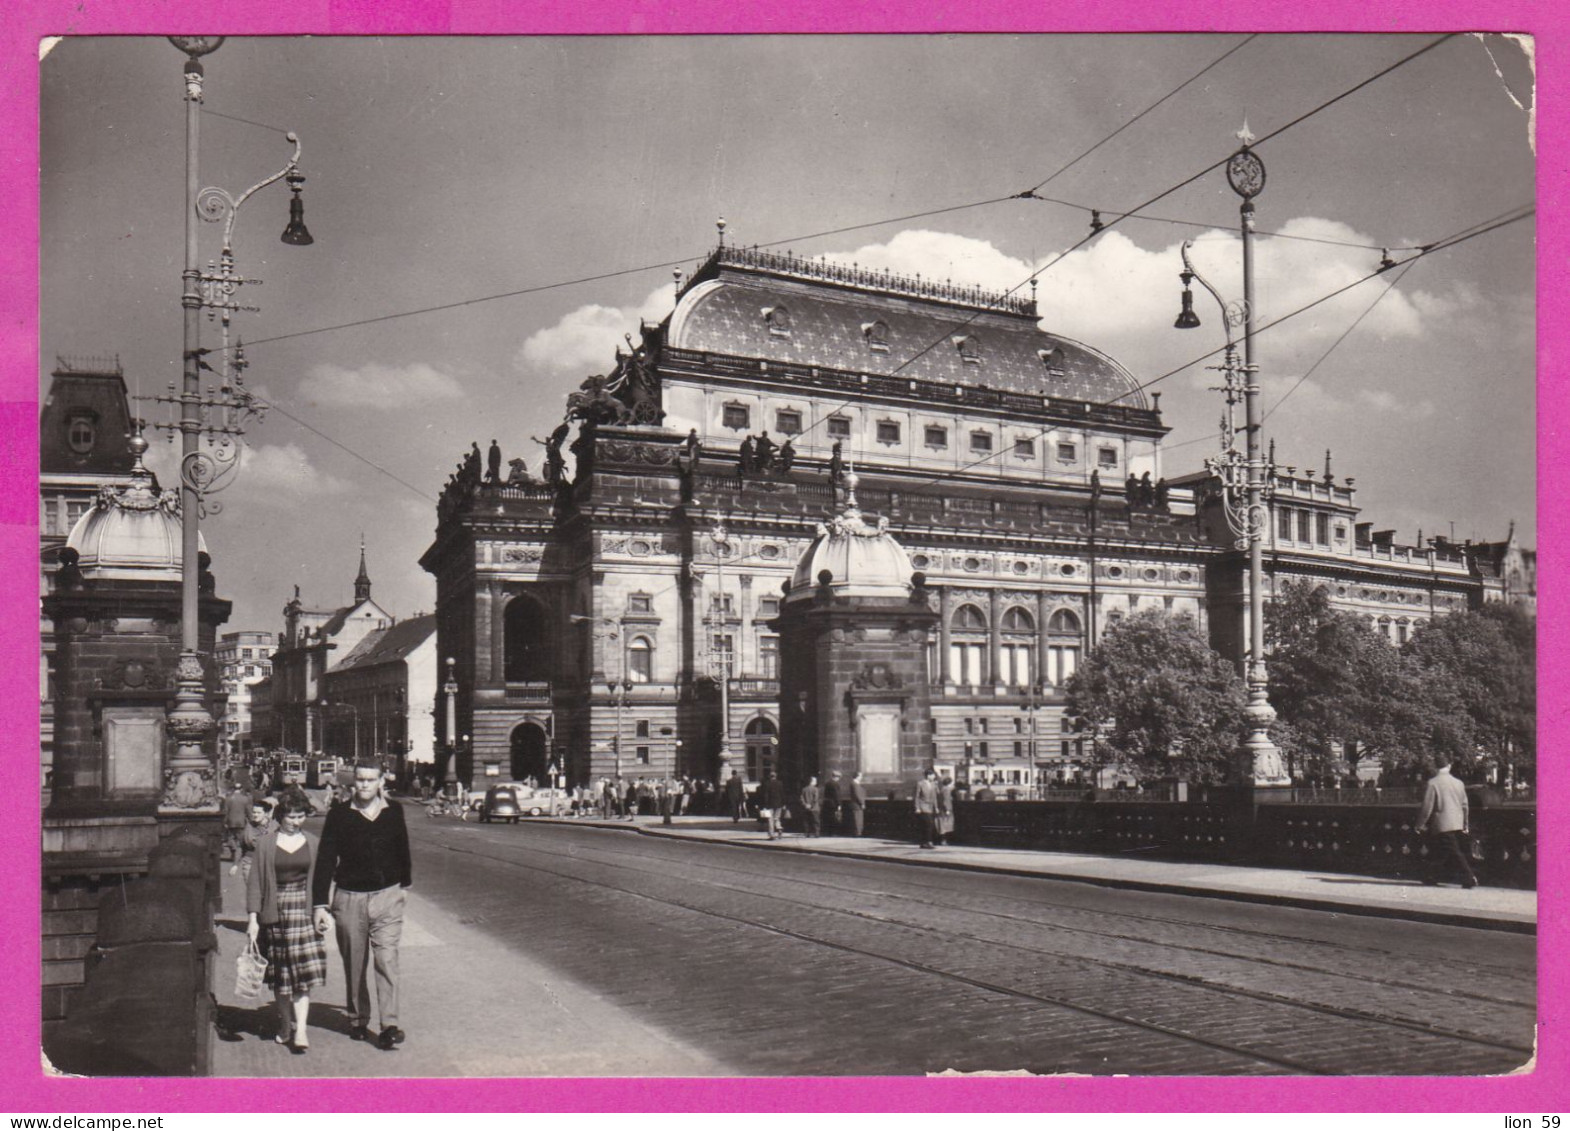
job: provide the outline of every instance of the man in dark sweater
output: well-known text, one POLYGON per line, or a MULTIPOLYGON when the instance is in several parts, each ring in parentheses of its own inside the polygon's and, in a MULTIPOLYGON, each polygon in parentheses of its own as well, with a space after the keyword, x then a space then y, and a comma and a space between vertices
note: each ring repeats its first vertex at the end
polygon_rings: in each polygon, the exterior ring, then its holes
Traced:
POLYGON ((374 764, 357 764, 350 803, 330 808, 320 840, 312 885, 315 929, 323 935, 336 924, 336 939, 345 965, 346 1007, 351 1023, 351 1039, 362 1041, 370 1039, 371 1004, 368 968, 374 967, 381 1023, 378 1046, 389 1051, 405 1039, 398 1025, 398 958, 407 888, 411 885, 412 871, 408 836, 401 805, 382 796, 380 768, 374 764))

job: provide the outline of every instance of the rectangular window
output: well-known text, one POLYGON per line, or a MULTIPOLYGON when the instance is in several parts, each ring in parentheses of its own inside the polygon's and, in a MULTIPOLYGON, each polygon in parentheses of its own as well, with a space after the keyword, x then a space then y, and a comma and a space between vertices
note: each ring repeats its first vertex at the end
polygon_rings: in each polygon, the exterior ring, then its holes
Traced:
POLYGON ((629 598, 629 611, 635 613, 652 613, 652 596, 648 594, 631 594, 629 598))
POLYGON ((1316 515, 1316 542, 1320 545, 1328 546, 1330 541, 1329 536, 1329 515, 1321 513, 1316 515))
POLYGON ((989 742, 980 742, 978 745, 978 755, 980 759, 985 760, 989 757, 989 742))
POLYGON ((1312 515, 1307 510, 1298 512, 1298 541, 1305 543, 1311 542, 1311 527, 1312 515))
POLYGON ((66 528, 63 532, 68 534, 89 507, 89 503, 84 500, 68 500, 66 506, 66 528))
POLYGON ((973 735, 975 732, 975 720, 971 718, 966 718, 964 721, 964 727, 966 735, 973 735))
POLYGON ((777 616, 779 612, 780 599, 776 597, 764 597, 759 599, 757 615, 759 619, 777 616))
POLYGON ((802 414, 795 410, 779 410, 776 414, 776 430, 787 435, 793 435, 800 434, 802 430, 802 414))
POLYGON ((733 599, 731 594, 716 594, 711 600, 711 612, 716 615, 733 615, 733 599))
POLYGON ((1077 460, 1077 444, 1066 442, 1057 443, 1056 450, 1056 458, 1062 462, 1073 462, 1077 460))
POLYGON ((837 439, 849 438, 851 433, 850 418, 842 416, 830 416, 826 422, 826 432, 829 437, 837 439))
POLYGON ((650 747, 645 745, 640 745, 636 747, 636 759, 639 764, 646 765, 650 764, 650 747))
POLYGON ((1060 748, 1060 757, 1066 761, 1070 756, 1070 741, 1065 739, 1061 741, 1060 748))
POLYGON ((988 733, 988 720, 985 718, 979 718, 978 723, 979 733, 984 735, 988 733))
POLYGON ((1103 447, 1098 450, 1098 467, 1106 469, 1115 469, 1118 465, 1118 451, 1114 448, 1103 447))
POLYGON ((1017 438, 1014 443, 1014 454, 1019 457, 1029 459, 1033 459, 1035 454, 1035 445, 1033 440, 1029 438, 1017 438))
POLYGON ((883 443, 896 444, 900 442, 901 432, 899 423, 891 421, 878 421, 876 429, 878 442, 883 443))
POLYGON ((1024 720, 1017 717, 1014 721, 1014 732, 1018 734, 1024 733, 1024 720))
POLYGON ((747 406, 738 404, 728 404, 723 407, 722 423, 724 427, 732 429, 747 429, 750 425, 750 413, 747 406))
POLYGON ((59 519, 59 505, 57 500, 51 499, 44 501, 43 533, 51 534, 64 533, 58 529, 59 519))
POLYGON ((1278 538, 1282 540, 1291 540, 1293 530, 1291 510, 1283 507, 1278 510, 1278 538))
POLYGON ((973 452, 991 452, 993 448, 993 438, 991 433, 986 431, 973 431, 970 436, 970 447, 973 452))
POLYGON ((943 426, 925 426, 925 445, 932 447, 947 448, 947 430, 943 426))
POLYGON ((734 641, 730 634, 715 634, 711 641, 711 654, 712 674, 717 678, 728 678, 733 669, 734 641))
POLYGON ((1077 646, 1051 646, 1048 650, 1048 669, 1046 673, 1047 682, 1054 687, 1062 687, 1075 672, 1079 650, 1077 646))
POLYGON ((1013 756, 1016 758, 1020 758, 1024 757, 1024 743, 1020 741, 1015 741, 1013 744, 1013 756))
POLYGON ((779 644, 778 637, 772 636, 759 636, 759 658, 760 674, 763 678, 770 679, 778 678, 779 670, 779 644))
POLYGON ((641 738, 645 738, 649 737, 650 731, 650 725, 648 720, 644 719, 636 720, 635 727, 635 737, 641 738))

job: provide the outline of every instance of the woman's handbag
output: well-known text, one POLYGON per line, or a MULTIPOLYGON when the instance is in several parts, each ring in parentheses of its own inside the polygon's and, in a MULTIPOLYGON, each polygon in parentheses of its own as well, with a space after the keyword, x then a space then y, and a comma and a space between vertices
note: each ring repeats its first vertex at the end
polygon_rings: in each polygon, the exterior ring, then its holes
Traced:
POLYGON ((766 820, 773 816, 773 810, 770 808, 761 808, 759 811, 759 817, 766 820))
POLYGON ((237 965, 235 991, 238 997, 252 999, 262 996, 265 972, 268 966, 268 961, 261 953, 255 940, 249 938, 247 948, 237 957, 237 965))

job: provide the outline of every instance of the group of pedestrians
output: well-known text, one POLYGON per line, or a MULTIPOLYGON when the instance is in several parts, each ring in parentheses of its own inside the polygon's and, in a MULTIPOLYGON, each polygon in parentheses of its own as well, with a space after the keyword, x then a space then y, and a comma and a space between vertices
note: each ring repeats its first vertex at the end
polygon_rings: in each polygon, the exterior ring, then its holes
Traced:
POLYGON ((412 861, 402 805, 385 795, 381 770, 374 764, 356 764, 350 799, 332 804, 315 850, 302 829, 313 808, 303 788, 288 787, 276 801, 276 823, 261 827, 246 874, 247 933, 268 961, 264 982, 273 989, 278 1016, 277 1042, 299 1056, 309 1051, 308 1022, 312 991, 325 985, 327 970, 326 935, 333 933, 344 966, 346 1006, 353 1041, 372 1041, 372 1016, 379 1012, 380 1028, 374 1038, 379 1049, 394 1050, 406 1037, 399 1025, 399 954, 407 890, 412 882, 412 861), (370 992, 373 972, 376 990, 374 1003, 370 992))
POLYGON ((946 774, 940 778, 934 769, 928 768, 916 788, 913 801, 914 811, 920 826, 920 848, 934 849, 951 838, 954 830, 954 781, 946 774))
MULTIPOLYGON (((858 837, 863 836, 867 795, 860 771, 852 774, 849 781, 842 784, 837 772, 829 771, 821 787, 817 776, 810 776, 793 801, 776 771, 770 770, 760 788, 758 799, 758 816, 764 821, 767 839, 779 839, 783 836, 782 820, 793 811, 800 816, 803 837, 822 838, 827 827, 830 835, 858 837)), ((733 820, 738 821, 745 817, 745 794, 739 775, 734 775, 735 791, 741 798, 733 812, 733 820)))

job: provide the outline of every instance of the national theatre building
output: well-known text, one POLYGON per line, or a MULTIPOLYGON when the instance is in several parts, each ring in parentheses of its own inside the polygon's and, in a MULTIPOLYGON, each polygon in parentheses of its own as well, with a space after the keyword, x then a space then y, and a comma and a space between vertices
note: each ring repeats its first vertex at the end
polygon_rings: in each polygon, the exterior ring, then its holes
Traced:
MULTIPOLYGON (((1241 652, 1246 571, 1205 476, 1165 477, 1159 398, 1100 350, 1042 328, 1035 300, 722 244, 678 289, 674 311, 569 398, 567 416, 546 441, 543 480, 472 448, 441 494, 436 537, 420 562, 437 579, 437 649, 455 687, 457 773, 467 781, 562 774, 574 785, 613 775, 759 776, 776 764, 790 775, 822 772, 827 754, 795 739, 807 715, 825 719, 862 712, 898 741, 868 780, 908 780, 926 758, 966 780, 1026 788, 1076 779, 1083 746, 1064 710, 1063 683, 1111 624, 1148 607, 1193 615, 1228 655, 1241 652), (793 648, 792 602, 814 595, 823 606, 893 589, 885 572, 908 559, 911 574, 872 616, 823 619, 825 639, 854 651, 896 642, 824 694, 793 648), (848 575, 807 568, 808 550, 848 575)), ((1267 585, 1310 578, 1398 642, 1430 617, 1504 595, 1500 544, 1483 553, 1443 542, 1408 548, 1359 518, 1352 479, 1334 480, 1327 456, 1323 472, 1272 467, 1273 515, 1266 551, 1267 585)), ((832 766, 852 768, 858 739, 832 766)))

